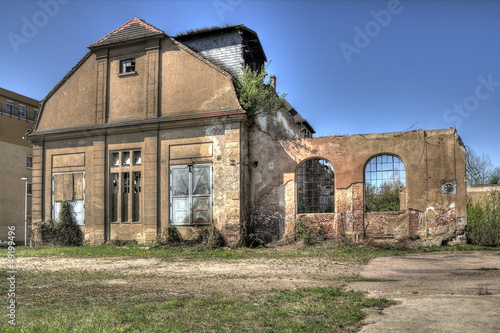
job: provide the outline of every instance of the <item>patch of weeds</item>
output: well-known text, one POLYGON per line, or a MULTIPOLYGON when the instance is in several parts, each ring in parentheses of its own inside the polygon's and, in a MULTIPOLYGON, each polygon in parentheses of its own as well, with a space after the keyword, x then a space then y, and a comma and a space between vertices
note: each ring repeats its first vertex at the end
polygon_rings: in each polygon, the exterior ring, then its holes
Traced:
POLYGON ((206 246, 210 248, 220 248, 225 247, 227 243, 222 234, 215 226, 212 225, 208 227, 201 227, 197 229, 195 235, 187 242, 190 244, 200 244, 206 246))
POLYGON ((183 243, 183 239, 182 236, 175 226, 169 225, 163 229, 160 235, 158 235, 156 240, 158 245, 174 245, 183 243))
POLYGON ((327 239, 325 230, 323 226, 314 224, 309 224, 301 220, 298 220, 295 225, 295 231, 296 239, 302 241, 305 246, 312 246, 321 243, 327 239))

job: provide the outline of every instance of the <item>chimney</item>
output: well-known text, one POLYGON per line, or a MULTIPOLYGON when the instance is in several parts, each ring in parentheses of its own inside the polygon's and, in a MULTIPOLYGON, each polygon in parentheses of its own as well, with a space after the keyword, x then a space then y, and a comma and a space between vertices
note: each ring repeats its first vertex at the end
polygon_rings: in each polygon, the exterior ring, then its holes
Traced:
POLYGON ((270 87, 274 90, 272 91, 276 92, 276 77, 275 75, 271 75, 270 78, 270 87))

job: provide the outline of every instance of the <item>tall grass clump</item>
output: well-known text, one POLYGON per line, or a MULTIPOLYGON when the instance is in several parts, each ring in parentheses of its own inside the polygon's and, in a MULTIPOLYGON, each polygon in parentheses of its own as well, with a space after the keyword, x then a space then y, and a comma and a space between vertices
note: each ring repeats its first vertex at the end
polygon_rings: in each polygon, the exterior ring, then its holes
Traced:
POLYGON ((488 194, 483 202, 471 203, 468 206, 468 210, 467 229, 469 241, 473 244, 487 246, 500 246, 500 191, 493 191, 488 194))

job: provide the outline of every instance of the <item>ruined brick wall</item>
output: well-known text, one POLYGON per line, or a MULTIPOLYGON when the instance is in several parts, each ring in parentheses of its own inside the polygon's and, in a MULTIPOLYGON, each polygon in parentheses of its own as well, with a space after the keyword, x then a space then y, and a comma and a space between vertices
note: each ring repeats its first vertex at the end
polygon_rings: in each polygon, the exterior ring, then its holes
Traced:
POLYGON ((344 136, 294 140, 273 140, 268 136, 256 135, 253 142, 256 149, 252 151, 252 160, 257 161, 259 166, 252 169, 253 208, 257 211, 257 227, 273 234, 274 238, 290 237, 294 231, 293 226, 298 217, 308 222, 326 226, 330 234, 335 233, 349 236, 356 240, 364 237, 399 239, 407 237, 419 238, 425 243, 438 245, 463 233, 466 222, 465 169, 465 150, 455 130, 418 131, 344 136), (367 162, 373 157, 381 154, 395 155, 403 161, 406 173, 406 188, 400 192, 400 211, 388 212, 366 213, 364 205, 364 169, 367 162), (335 212, 330 215, 318 214, 297 215, 296 174, 298 166, 309 158, 318 158, 328 160, 333 167, 335 175, 335 212), (285 186, 283 191, 278 191, 281 185, 285 186), (279 201, 284 197, 284 205, 279 201))

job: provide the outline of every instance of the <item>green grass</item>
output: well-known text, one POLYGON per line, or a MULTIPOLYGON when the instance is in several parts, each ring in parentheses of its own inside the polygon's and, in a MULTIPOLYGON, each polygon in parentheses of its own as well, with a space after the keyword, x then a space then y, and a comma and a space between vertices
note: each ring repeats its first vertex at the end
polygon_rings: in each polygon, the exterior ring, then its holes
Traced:
POLYGON ((40 305, 21 305, 17 310, 17 325, 13 327, 4 322, 0 323, 0 331, 21 332, 96 332, 280 332, 342 332, 351 331, 360 325, 360 320, 365 317, 361 309, 369 307, 383 308, 389 306, 390 302, 384 299, 367 299, 360 292, 346 291, 336 288, 318 288, 283 290, 261 295, 243 298, 232 296, 219 297, 215 296, 181 297, 173 299, 159 299, 143 302, 133 299, 111 304, 93 304, 86 302, 67 304, 59 304, 57 300, 40 305))
MULTIPOLYGON (((214 259, 218 260, 237 259, 268 258, 272 259, 310 257, 325 257, 335 261, 354 261, 360 263, 365 263, 376 257, 438 251, 466 251, 489 250, 500 250, 500 247, 489 247, 473 245, 463 245, 423 248, 415 250, 407 250, 395 249, 388 245, 381 244, 375 247, 334 245, 328 246, 317 246, 305 247, 297 249, 269 248, 252 249, 246 248, 213 248, 201 245, 195 246, 123 246, 119 247, 109 245, 74 247, 31 247, 17 246, 16 251, 16 257, 79 257, 114 258, 118 257, 129 258, 159 258, 165 260, 176 260, 180 259, 205 260, 214 259)), ((0 256, 7 256, 7 249, 1 247, 0 256)))
MULTIPOLYGON (((364 315, 361 309, 369 307, 386 307, 391 303, 384 299, 370 299, 358 292, 344 291, 335 287, 321 287, 287 290, 261 291, 253 294, 229 295, 219 295, 208 292, 201 295, 172 292, 153 288, 158 284, 184 282, 186 277, 166 275, 161 277, 151 273, 130 272, 126 270, 85 270, 69 269, 54 271, 23 271, 20 266, 20 273, 15 277, 18 289, 17 326, 10 326, 5 319, 0 322, 0 332, 212 332, 348 332, 357 330, 364 315), (113 280, 127 284, 104 283, 113 280)), ((272 259, 293 259, 322 258, 337 262, 363 264, 375 257, 434 251, 463 251, 500 249, 467 245, 450 247, 423 248, 416 250, 394 250, 387 246, 370 247, 324 244, 318 246, 299 248, 290 247, 269 249, 214 249, 202 246, 159 247, 129 246, 118 247, 106 245, 91 247, 45 247, 29 248, 20 246, 16 248, 16 257, 79 258, 156 258, 172 261, 226 260, 267 258, 272 259)), ((244 285, 247 279, 256 279, 255 276, 224 274, 217 278, 225 280, 239 279, 244 285)), ((339 277, 343 282, 362 281, 361 275, 339 277)), ((0 293, 7 295, 8 287, 6 282, 0 286, 0 293)), ((1 270, 0 279, 5 281, 7 276, 6 270, 1 270)), ((0 256, 7 258, 7 249, 0 249, 0 256)))

